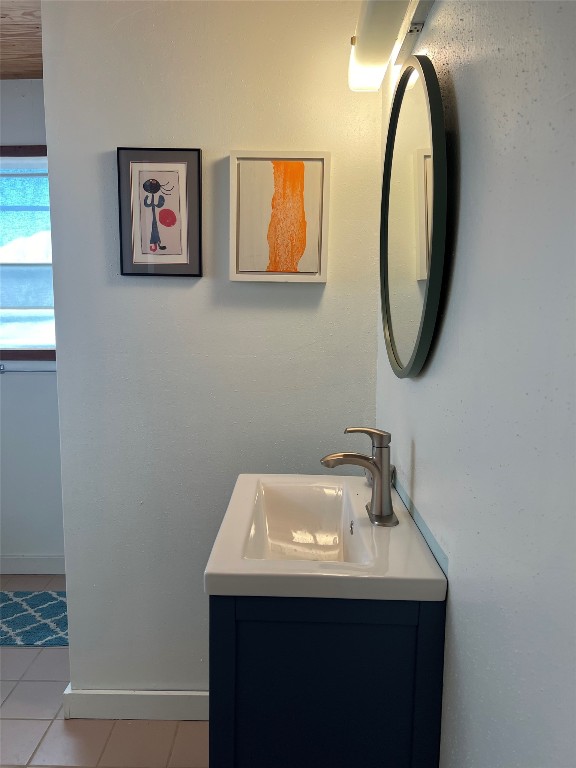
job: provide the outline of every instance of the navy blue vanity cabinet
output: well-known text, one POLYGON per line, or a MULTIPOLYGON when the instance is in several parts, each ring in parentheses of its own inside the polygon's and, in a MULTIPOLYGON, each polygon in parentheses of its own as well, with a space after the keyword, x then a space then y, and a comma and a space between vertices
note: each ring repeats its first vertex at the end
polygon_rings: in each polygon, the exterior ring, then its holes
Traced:
POLYGON ((445 616, 445 602, 352 600, 338 599, 210 596, 210 768, 437 768, 439 759, 445 616))

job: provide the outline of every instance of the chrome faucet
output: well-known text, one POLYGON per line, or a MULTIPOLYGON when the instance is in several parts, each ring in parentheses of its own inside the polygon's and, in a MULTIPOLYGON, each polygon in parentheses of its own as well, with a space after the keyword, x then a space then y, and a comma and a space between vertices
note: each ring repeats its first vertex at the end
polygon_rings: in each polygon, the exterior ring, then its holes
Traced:
POLYGON ((332 468, 342 465, 358 465, 370 471, 372 478, 372 500, 366 507, 371 522, 375 525, 387 527, 393 527, 399 523, 392 506, 391 491, 390 443, 391 434, 381 430, 369 428, 346 428, 344 433, 364 433, 371 437, 372 443, 372 455, 368 456, 359 453, 349 452, 329 454, 321 459, 322 466, 332 468))

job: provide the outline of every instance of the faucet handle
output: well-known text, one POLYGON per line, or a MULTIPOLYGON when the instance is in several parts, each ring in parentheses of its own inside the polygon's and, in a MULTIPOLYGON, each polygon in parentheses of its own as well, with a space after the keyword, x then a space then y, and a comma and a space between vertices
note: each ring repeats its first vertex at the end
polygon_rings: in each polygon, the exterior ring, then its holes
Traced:
POLYGON ((372 450, 374 451, 378 448, 383 448, 389 446, 391 439, 391 434, 385 431, 373 428, 363 428, 349 427, 345 429, 345 433, 363 433, 369 436, 372 441, 372 450))

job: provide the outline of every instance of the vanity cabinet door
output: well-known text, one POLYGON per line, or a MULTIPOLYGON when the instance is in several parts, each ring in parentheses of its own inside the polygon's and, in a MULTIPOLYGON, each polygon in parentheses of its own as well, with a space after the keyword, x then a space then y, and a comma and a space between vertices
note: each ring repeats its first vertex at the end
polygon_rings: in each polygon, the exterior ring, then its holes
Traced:
POLYGON ((287 624, 260 622, 240 622, 237 628, 236 768, 253 768, 258 765, 280 768, 316 768, 323 766, 350 768, 409 768, 412 721, 412 703, 415 643, 415 627, 403 626, 336 624, 327 623, 287 624))
POLYGON ((211 597, 210 724, 210 768, 412 768, 426 768, 437 765, 441 695, 444 603, 430 604, 437 619, 434 631, 442 636, 436 643, 422 621, 421 603, 292 598, 247 598, 211 597), (435 658, 430 657, 429 648, 435 648, 435 658))

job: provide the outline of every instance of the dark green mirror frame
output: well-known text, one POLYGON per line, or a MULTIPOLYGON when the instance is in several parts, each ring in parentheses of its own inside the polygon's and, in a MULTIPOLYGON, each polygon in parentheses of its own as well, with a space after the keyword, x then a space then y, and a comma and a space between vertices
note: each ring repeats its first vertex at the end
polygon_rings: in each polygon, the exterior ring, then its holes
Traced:
POLYGON ((419 55, 410 57, 402 69, 393 99, 386 146, 383 176, 380 239, 380 273, 383 325, 386 347, 391 366, 397 376, 401 378, 418 376, 427 358, 434 335, 441 293, 444 263, 446 232, 447 197, 446 139, 443 107, 438 79, 432 63, 426 56, 419 55), (433 184, 432 211, 432 230, 430 241, 428 276, 424 293, 421 317, 412 353, 406 363, 402 363, 394 338, 389 292, 389 218, 392 163, 400 111, 407 87, 414 70, 418 72, 424 86, 428 104, 431 139, 433 184))

